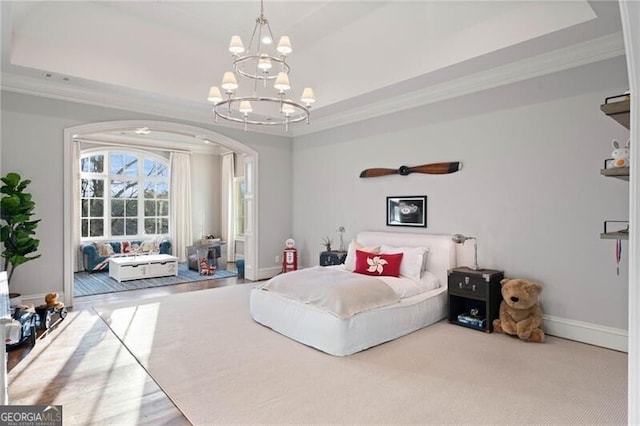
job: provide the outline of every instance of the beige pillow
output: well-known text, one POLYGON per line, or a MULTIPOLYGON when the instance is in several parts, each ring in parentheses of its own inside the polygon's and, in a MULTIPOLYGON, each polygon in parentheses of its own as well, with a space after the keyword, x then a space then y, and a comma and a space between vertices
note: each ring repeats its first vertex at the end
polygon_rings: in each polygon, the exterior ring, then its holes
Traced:
POLYGON ((102 256, 110 256, 115 253, 114 252, 113 248, 110 244, 106 243, 96 242, 95 245, 99 255, 102 256))
POLYGON ((356 250, 358 250, 374 254, 380 254, 380 246, 365 247, 356 241, 352 240, 349 245, 345 262, 345 269, 354 272, 356 265, 356 250))

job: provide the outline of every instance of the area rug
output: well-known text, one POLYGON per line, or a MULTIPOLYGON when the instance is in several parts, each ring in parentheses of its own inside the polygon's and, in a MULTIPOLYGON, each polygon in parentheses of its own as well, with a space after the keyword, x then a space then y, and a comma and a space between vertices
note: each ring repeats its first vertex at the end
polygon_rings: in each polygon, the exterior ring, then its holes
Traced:
POLYGON ((552 337, 542 344, 527 343, 501 334, 489 334, 441 322, 395 340, 347 357, 335 357, 300 344, 254 322, 249 311, 251 283, 172 295, 147 300, 99 306, 94 308, 134 357, 193 424, 533 424, 627 424, 627 354, 552 337))
POLYGON ((74 274, 74 297, 77 297, 133 290, 171 285, 188 282, 234 277, 238 275, 234 272, 225 270, 216 270, 214 275, 207 276, 201 275, 196 271, 190 270, 186 263, 180 263, 178 269, 178 276, 173 276, 134 280, 119 282, 109 276, 108 272, 98 272, 94 273, 82 272, 78 272, 74 274))

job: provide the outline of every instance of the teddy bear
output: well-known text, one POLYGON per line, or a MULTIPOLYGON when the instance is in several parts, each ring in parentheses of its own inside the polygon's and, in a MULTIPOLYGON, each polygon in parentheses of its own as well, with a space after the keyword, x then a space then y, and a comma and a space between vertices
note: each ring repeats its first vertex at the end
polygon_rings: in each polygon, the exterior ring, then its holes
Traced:
POLYGON ((542 285, 523 279, 512 279, 506 278, 501 280, 501 291, 503 299, 500 306, 499 313, 499 318, 493 321, 493 327, 494 331, 511 335, 517 335, 522 341, 543 342, 545 337, 542 327, 542 317, 543 313, 539 303, 539 296, 542 290, 542 285))
POLYGON ((49 308, 59 308, 64 305, 62 303, 58 301, 58 297, 59 297, 57 293, 48 293, 50 294, 46 294, 45 299, 46 306, 49 308))

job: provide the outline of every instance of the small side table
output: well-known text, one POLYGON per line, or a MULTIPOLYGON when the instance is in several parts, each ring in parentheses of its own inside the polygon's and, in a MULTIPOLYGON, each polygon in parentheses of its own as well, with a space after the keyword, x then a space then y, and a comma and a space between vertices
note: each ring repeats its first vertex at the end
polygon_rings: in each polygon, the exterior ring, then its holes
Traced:
POLYGON ((347 255, 347 251, 325 251, 320 253, 320 266, 326 266, 343 264, 345 261, 347 255))
POLYGON ((449 305, 448 322, 486 332, 493 332, 492 321, 499 317, 499 309, 502 299, 500 282, 504 277, 503 271, 486 269, 475 270, 465 267, 448 270, 448 291, 449 305))

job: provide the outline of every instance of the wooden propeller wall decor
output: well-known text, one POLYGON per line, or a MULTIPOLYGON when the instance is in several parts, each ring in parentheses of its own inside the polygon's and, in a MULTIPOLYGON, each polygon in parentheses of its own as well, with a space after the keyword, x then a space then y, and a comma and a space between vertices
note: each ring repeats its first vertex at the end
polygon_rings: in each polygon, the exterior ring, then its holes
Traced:
POLYGON ((380 168, 372 168, 363 170, 360 175, 360 178, 377 177, 397 174, 404 176, 414 173, 433 174, 447 174, 459 171, 462 167, 462 162, 442 162, 440 163, 433 163, 412 167, 402 166, 398 169, 380 168))

